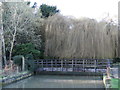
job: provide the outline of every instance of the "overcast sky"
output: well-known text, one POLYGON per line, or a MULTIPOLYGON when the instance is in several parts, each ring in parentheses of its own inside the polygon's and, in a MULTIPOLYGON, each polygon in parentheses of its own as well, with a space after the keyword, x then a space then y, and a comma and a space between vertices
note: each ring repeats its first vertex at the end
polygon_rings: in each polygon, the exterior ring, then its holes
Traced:
POLYGON ((57 6, 58 10, 59 8, 61 12, 61 14, 69 16, 73 16, 78 18, 83 17, 87 17, 91 18, 100 19, 106 17, 108 14, 109 12, 109 16, 113 18, 117 18, 118 14, 118 1, 120 0, 30 0, 30 1, 34 2, 32 3, 37 2, 39 6, 40 5, 44 3, 45 4, 57 6))

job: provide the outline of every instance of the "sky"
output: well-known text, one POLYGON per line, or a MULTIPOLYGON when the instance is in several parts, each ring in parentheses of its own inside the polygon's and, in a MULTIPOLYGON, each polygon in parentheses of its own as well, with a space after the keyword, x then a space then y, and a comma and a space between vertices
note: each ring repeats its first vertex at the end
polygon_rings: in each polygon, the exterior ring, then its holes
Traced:
POLYGON ((37 5, 45 4, 55 6, 57 6, 57 9, 59 9, 61 14, 67 16, 72 16, 77 18, 86 17, 95 19, 99 20, 108 16, 113 19, 117 19, 118 13, 118 4, 119 0, 28 0, 32 2, 32 3, 36 2, 39 4, 37 5))

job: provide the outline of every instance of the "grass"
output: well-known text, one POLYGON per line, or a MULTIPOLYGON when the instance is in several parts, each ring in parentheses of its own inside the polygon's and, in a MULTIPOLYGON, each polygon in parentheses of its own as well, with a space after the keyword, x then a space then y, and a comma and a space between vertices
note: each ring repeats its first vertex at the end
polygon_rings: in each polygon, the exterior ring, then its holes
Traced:
POLYGON ((119 90, 120 90, 120 79, 112 78, 111 81, 111 88, 119 88, 119 90))

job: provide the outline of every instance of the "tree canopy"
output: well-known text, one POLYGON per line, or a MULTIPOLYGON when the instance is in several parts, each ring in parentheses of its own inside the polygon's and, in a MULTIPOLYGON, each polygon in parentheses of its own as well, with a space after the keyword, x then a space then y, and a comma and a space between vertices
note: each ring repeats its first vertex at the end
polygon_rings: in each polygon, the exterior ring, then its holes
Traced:
POLYGON ((55 14, 59 12, 59 9, 58 11, 56 6, 51 6, 44 4, 43 3, 40 7, 42 13, 42 17, 45 17, 46 18, 55 14))
POLYGON ((40 32, 41 24, 40 12, 35 13, 37 14, 32 13, 34 12, 34 9, 28 6, 27 3, 23 2, 16 3, 18 2, 12 3, 8 2, 4 2, 3 5, 4 12, 3 13, 3 23, 4 29, 3 27, 4 32, 5 44, 6 45, 7 57, 9 57, 9 60, 11 60, 13 50, 15 45, 19 44, 23 44, 31 42, 34 43, 35 47, 36 45, 38 49, 39 48, 41 47, 41 40, 40 36, 42 35, 38 34, 40 32), (40 43, 37 43, 38 42, 40 43))
POLYGON ((95 58, 93 59, 99 58, 103 59, 108 58, 113 58, 117 56, 118 42, 118 36, 117 25, 103 21, 99 22, 95 21, 97 20, 87 18, 79 19, 75 20, 77 19, 68 18, 61 15, 55 15, 53 16, 48 18, 46 22, 46 41, 45 55, 50 57, 59 58, 81 58, 86 59, 86 58, 90 59, 95 58))

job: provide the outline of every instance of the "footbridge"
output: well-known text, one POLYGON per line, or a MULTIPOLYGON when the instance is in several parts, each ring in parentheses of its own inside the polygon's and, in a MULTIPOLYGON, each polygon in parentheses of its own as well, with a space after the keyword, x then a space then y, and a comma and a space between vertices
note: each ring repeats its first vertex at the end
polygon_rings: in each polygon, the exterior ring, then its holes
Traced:
POLYGON ((55 72, 55 71, 59 72, 57 71, 68 72, 102 72, 102 73, 106 72, 107 68, 112 66, 111 65, 111 64, 113 60, 111 59, 40 59, 38 60, 34 60, 35 67, 36 65, 37 67, 37 71, 41 72, 42 71, 50 71, 55 72))

